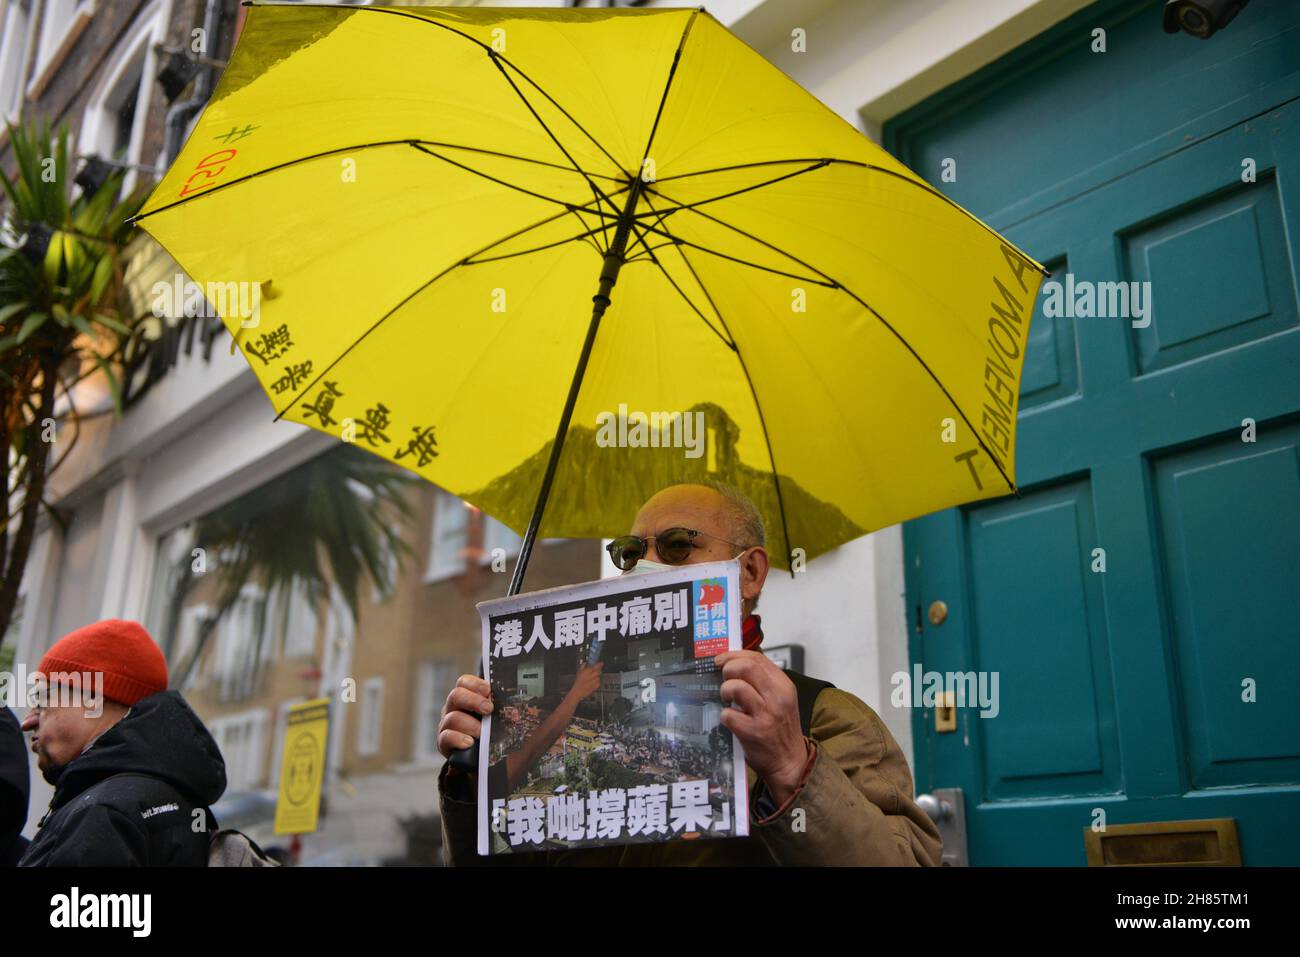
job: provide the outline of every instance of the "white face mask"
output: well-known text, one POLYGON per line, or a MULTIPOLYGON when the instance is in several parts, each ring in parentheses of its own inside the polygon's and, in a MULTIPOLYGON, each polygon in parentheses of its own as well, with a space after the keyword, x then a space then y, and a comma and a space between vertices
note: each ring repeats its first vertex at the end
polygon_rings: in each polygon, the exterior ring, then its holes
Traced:
POLYGON ((650 561, 645 559, 640 559, 633 568, 621 573, 624 575, 632 575, 680 567, 667 564, 650 561))

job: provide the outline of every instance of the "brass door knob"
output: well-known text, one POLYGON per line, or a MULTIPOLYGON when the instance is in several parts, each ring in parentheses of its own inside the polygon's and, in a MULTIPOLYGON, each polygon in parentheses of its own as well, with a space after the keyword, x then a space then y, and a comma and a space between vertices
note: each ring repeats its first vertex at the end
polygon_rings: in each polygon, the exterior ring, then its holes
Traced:
POLYGON ((946 619, 948 615, 948 606, 941 600, 936 600, 929 605, 928 614, 928 618, 931 624, 936 626, 942 624, 946 619))

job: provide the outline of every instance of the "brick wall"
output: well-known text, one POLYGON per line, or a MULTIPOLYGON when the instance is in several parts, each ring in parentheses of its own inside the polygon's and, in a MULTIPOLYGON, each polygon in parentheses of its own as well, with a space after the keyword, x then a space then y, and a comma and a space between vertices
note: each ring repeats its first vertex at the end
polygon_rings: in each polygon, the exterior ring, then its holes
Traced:
MULTIPOLYGON (((54 125, 66 121, 75 138, 80 132, 85 112, 118 51, 142 14, 148 12, 149 0, 100 0, 90 20, 74 41, 55 58, 34 97, 24 101, 23 118, 48 118, 54 125)), ((144 79, 150 85, 141 158, 144 164, 158 163, 164 140, 166 114, 169 106, 154 75, 144 79)), ((165 40, 167 46, 189 46, 192 30, 202 26, 205 0, 174 0, 165 40)), ((218 48, 207 55, 225 60, 233 46, 235 26, 240 8, 238 0, 222 0, 221 36, 218 48)), ((7 171, 13 171, 13 158, 5 133, 0 129, 0 162, 7 171)))

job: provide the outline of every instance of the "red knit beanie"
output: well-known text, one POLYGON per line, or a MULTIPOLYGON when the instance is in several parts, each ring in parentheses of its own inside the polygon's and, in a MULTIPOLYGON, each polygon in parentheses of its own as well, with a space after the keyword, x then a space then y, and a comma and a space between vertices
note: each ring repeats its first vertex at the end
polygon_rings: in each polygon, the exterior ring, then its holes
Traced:
POLYGON ((75 630, 62 638, 47 651, 40 662, 39 671, 47 676, 57 672, 83 672, 102 673, 104 697, 126 705, 133 705, 142 698, 166 690, 168 682, 167 664, 161 650, 146 630, 138 622, 115 619, 105 619, 75 630))

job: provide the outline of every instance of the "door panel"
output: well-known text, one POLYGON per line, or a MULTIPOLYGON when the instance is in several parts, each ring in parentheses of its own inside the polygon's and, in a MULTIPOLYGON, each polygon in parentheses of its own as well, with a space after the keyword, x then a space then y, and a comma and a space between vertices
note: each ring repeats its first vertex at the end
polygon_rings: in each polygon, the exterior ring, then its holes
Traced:
POLYGON ((987 716, 972 722, 979 732, 985 760, 986 801, 1087 793, 1114 793, 1120 789, 1120 766, 1107 635, 1100 583, 1096 576, 1081 574, 1079 560, 1086 544, 1096 540, 1090 491, 1087 482, 1077 481, 974 509, 967 513, 968 564, 974 581, 974 670, 999 675, 999 709, 981 709, 987 716), (1026 557, 1017 574, 997 559, 1009 554, 1026 557), (1024 636, 1038 636, 1032 654, 1025 654, 1024 636))
MULTIPOLYGON (((1032 408, 1080 395, 1079 359, 1074 317, 1065 316, 1045 317, 1041 306, 1029 326, 1021 380, 1020 409, 1032 408)), ((1045 282, 1064 283, 1068 267, 1064 258, 1043 264, 1051 271, 1045 282)))
POLYGON ((1300 671, 1300 310, 1297 306, 1300 191, 1300 45, 1280 42, 1293 34, 1300 4, 1251 5, 1226 32, 1206 43, 1178 46, 1144 18, 1159 5, 1110 2, 1079 14, 1041 42, 1018 53, 1020 83, 999 63, 949 95, 961 107, 929 106, 886 127, 891 146, 921 173, 930 158, 949 156, 985 172, 943 188, 1049 267, 1066 291, 1071 280, 1144 312, 1099 316, 1085 308, 1045 316, 1046 282, 1028 333, 1017 443, 1018 496, 938 513, 904 526, 911 659, 925 670, 999 678, 997 716, 981 717, 979 703, 959 709, 956 733, 937 733, 932 709, 914 711, 917 789, 963 788, 972 864, 1084 864, 1084 831, 1095 824, 1234 817, 1246 864, 1300 864, 1300 728, 1292 708, 1300 671), (1111 65, 1133 81, 1118 89, 1064 38, 1110 24, 1111 65), (1043 88, 1087 97, 1090 84, 1107 93, 1105 117, 1059 104, 1057 112, 1043 111, 1043 88), (1166 88, 1160 77, 1183 76, 1190 61, 1216 80, 1212 85, 1166 88), (1045 153, 1008 151, 1006 133, 1018 119, 1045 153), (921 612, 937 599, 948 603, 947 620, 932 626, 921 612), (1201 130, 1181 142, 1154 129, 1164 115, 1169 130, 1201 130), (1126 144, 1123 132, 1140 112, 1143 138, 1126 144), (1188 116, 1189 95, 1217 125, 1188 116), (1248 58, 1238 47, 1247 39, 1267 56, 1248 58), (1046 144, 1077 142, 1079 150, 1047 150, 1046 144), (1242 441, 1245 420, 1255 422, 1254 441, 1242 441), (1016 178, 1037 192, 1016 194, 1016 178))
POLYGON ((1206 788, 1300 781, 1300 743, 1294 730, 1296 689, 1300 687, 1300 660, 1293 637, 1296 633, 1296 597, 1300 590, 1300 426, 1265 427, 1266 440, 1245 445, 1236 434, 1214 443, 1156 460, 1154 467, 1164 564, 1183 699, 1180 715, 1186 736, 1190 788, 1206 788))
POLYGON ((1133 329, 1138 372, 1144 374, 1194 360, 1297 326, 1297 314, 1291 290, 1291 268, 1276 177, 1270 173, 1254 184, 1237 183, 1222 193, 1175 212, 1124 237, 1127 274, 1132 280, 1147 281, 1160 292, 1149 327, 1133 329), (1232 257, 1233 272, 1229 279, 1217 268, 1225 251, 1232 257))

